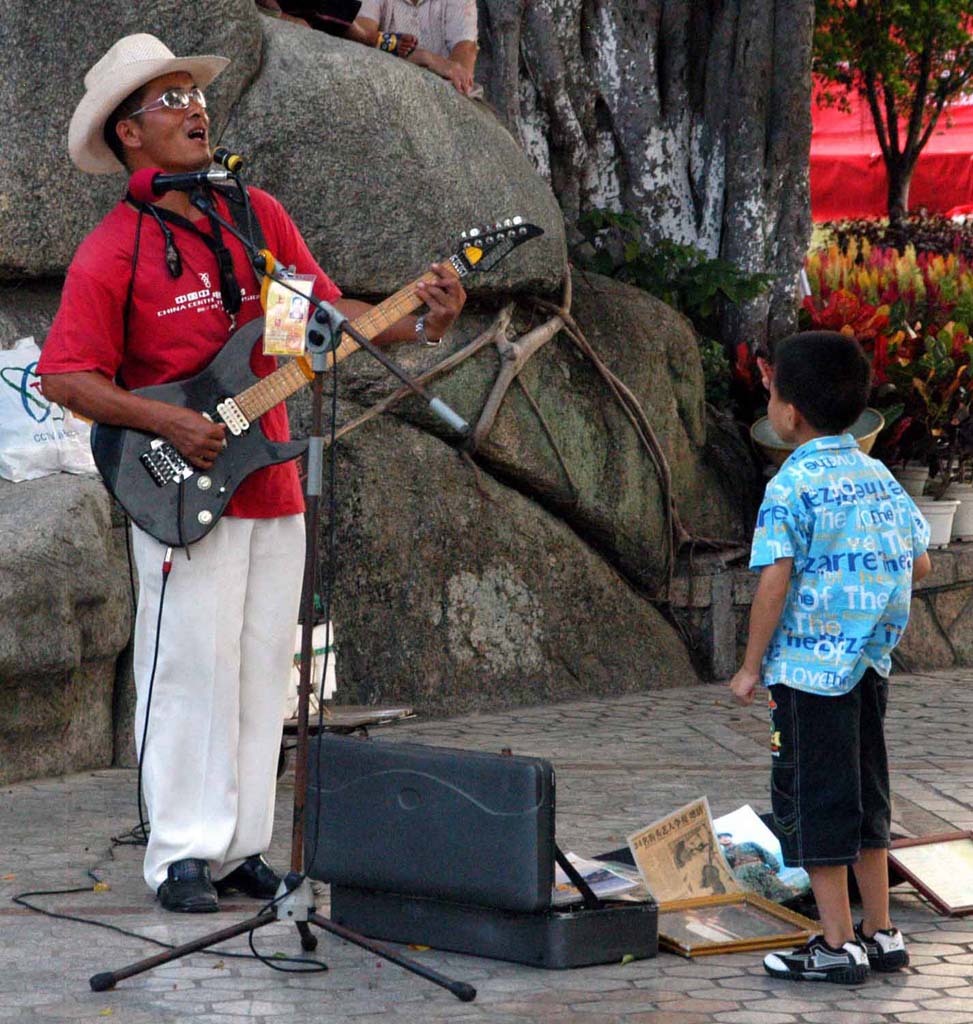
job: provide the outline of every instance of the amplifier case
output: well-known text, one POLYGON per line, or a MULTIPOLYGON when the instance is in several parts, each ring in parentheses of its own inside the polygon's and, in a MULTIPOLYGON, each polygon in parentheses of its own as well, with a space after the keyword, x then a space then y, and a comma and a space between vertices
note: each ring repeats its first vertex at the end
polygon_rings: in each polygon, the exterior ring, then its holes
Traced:
POLYGON ((652 902, 615 901, 594 909, 551 907, 554 866, 555 778, 552 766, 544 760, 403 743, 366 741, 323 733, 314 739, 309 750, 306 849, 308 875, 331 884, 331 916, 334 921, 371 937, 552 968, 565 968, 655 956, 657 949, 657 906, 652 902))

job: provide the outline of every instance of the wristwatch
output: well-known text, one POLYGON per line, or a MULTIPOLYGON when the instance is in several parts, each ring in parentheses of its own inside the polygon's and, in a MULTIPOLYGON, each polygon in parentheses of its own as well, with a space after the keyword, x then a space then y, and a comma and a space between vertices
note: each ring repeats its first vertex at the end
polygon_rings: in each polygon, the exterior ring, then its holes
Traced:
POLYGON ((419 341, 428 346, 433 347, 441 345, 445 335, 437 339, 432 339, 427 336, 425 329, 425 313, 416 320, 414 328, 417 341, 419 341))

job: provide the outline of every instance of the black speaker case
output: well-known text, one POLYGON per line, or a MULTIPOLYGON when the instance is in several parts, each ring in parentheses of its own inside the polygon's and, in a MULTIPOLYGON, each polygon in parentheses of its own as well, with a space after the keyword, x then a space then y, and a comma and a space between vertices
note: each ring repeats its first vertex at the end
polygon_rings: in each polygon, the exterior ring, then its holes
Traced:
POLYGON ((336 923, 377 939, 511 961, 546 969, 562 969, 616 962, 627 956, 640 960, 656 956, 658 912, 656 903, 619 901, 604 904, 601 909, 555 908, 532 912, 514 912, 456 903, 451 901, 331 885, 331 917, 336 923))

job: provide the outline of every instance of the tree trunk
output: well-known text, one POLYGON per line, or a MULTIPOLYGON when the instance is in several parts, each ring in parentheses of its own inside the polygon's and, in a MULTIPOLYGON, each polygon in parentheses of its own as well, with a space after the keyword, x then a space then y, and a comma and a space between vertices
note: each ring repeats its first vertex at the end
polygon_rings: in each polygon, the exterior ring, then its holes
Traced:
POLYGON ((630 209, 641 218, 647 241, 669 238, 731 261, 746 271, 778 274, 773 287, 755 302, 724 314, 724 341, 758 343, 788 331, 794 324, 794 290, 809 234, 810 61, 814 0, 529 0, 481 0, 480 71, 492 103, 555 189, 569 225, 588 209, 600 206, 630 209))
POLYGON ((904 159, 894 162, 886 161, 888 208, 890 224, 894 227, 900 226, 904 221, 908 213, 909 205, 909 193, 916 160, 908 161, 904 159))

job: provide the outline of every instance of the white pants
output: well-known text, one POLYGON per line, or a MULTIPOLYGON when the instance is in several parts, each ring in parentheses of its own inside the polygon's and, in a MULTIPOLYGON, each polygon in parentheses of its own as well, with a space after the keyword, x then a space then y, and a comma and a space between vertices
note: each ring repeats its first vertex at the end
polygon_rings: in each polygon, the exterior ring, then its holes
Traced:
POLYGON ((304 516, 269 519, 223 518, 206 537, 186 550, 175 548, 162 611, 161 635, 144 752, 141 747, 155 643, 165 546, 133 526, 133 548, 140 583, 134 645, 134 670, 137 692, 136 743, 143 758, 143 787, 151 828, 143 869, 146 882, 155 892, 172 862, 193 857, 208 861, 214 878, 224 877, 248 857, 268 850, 272 833, 278 756, 287 683, 294 653, 294 633, 299 609, 304 551, 304 516))

